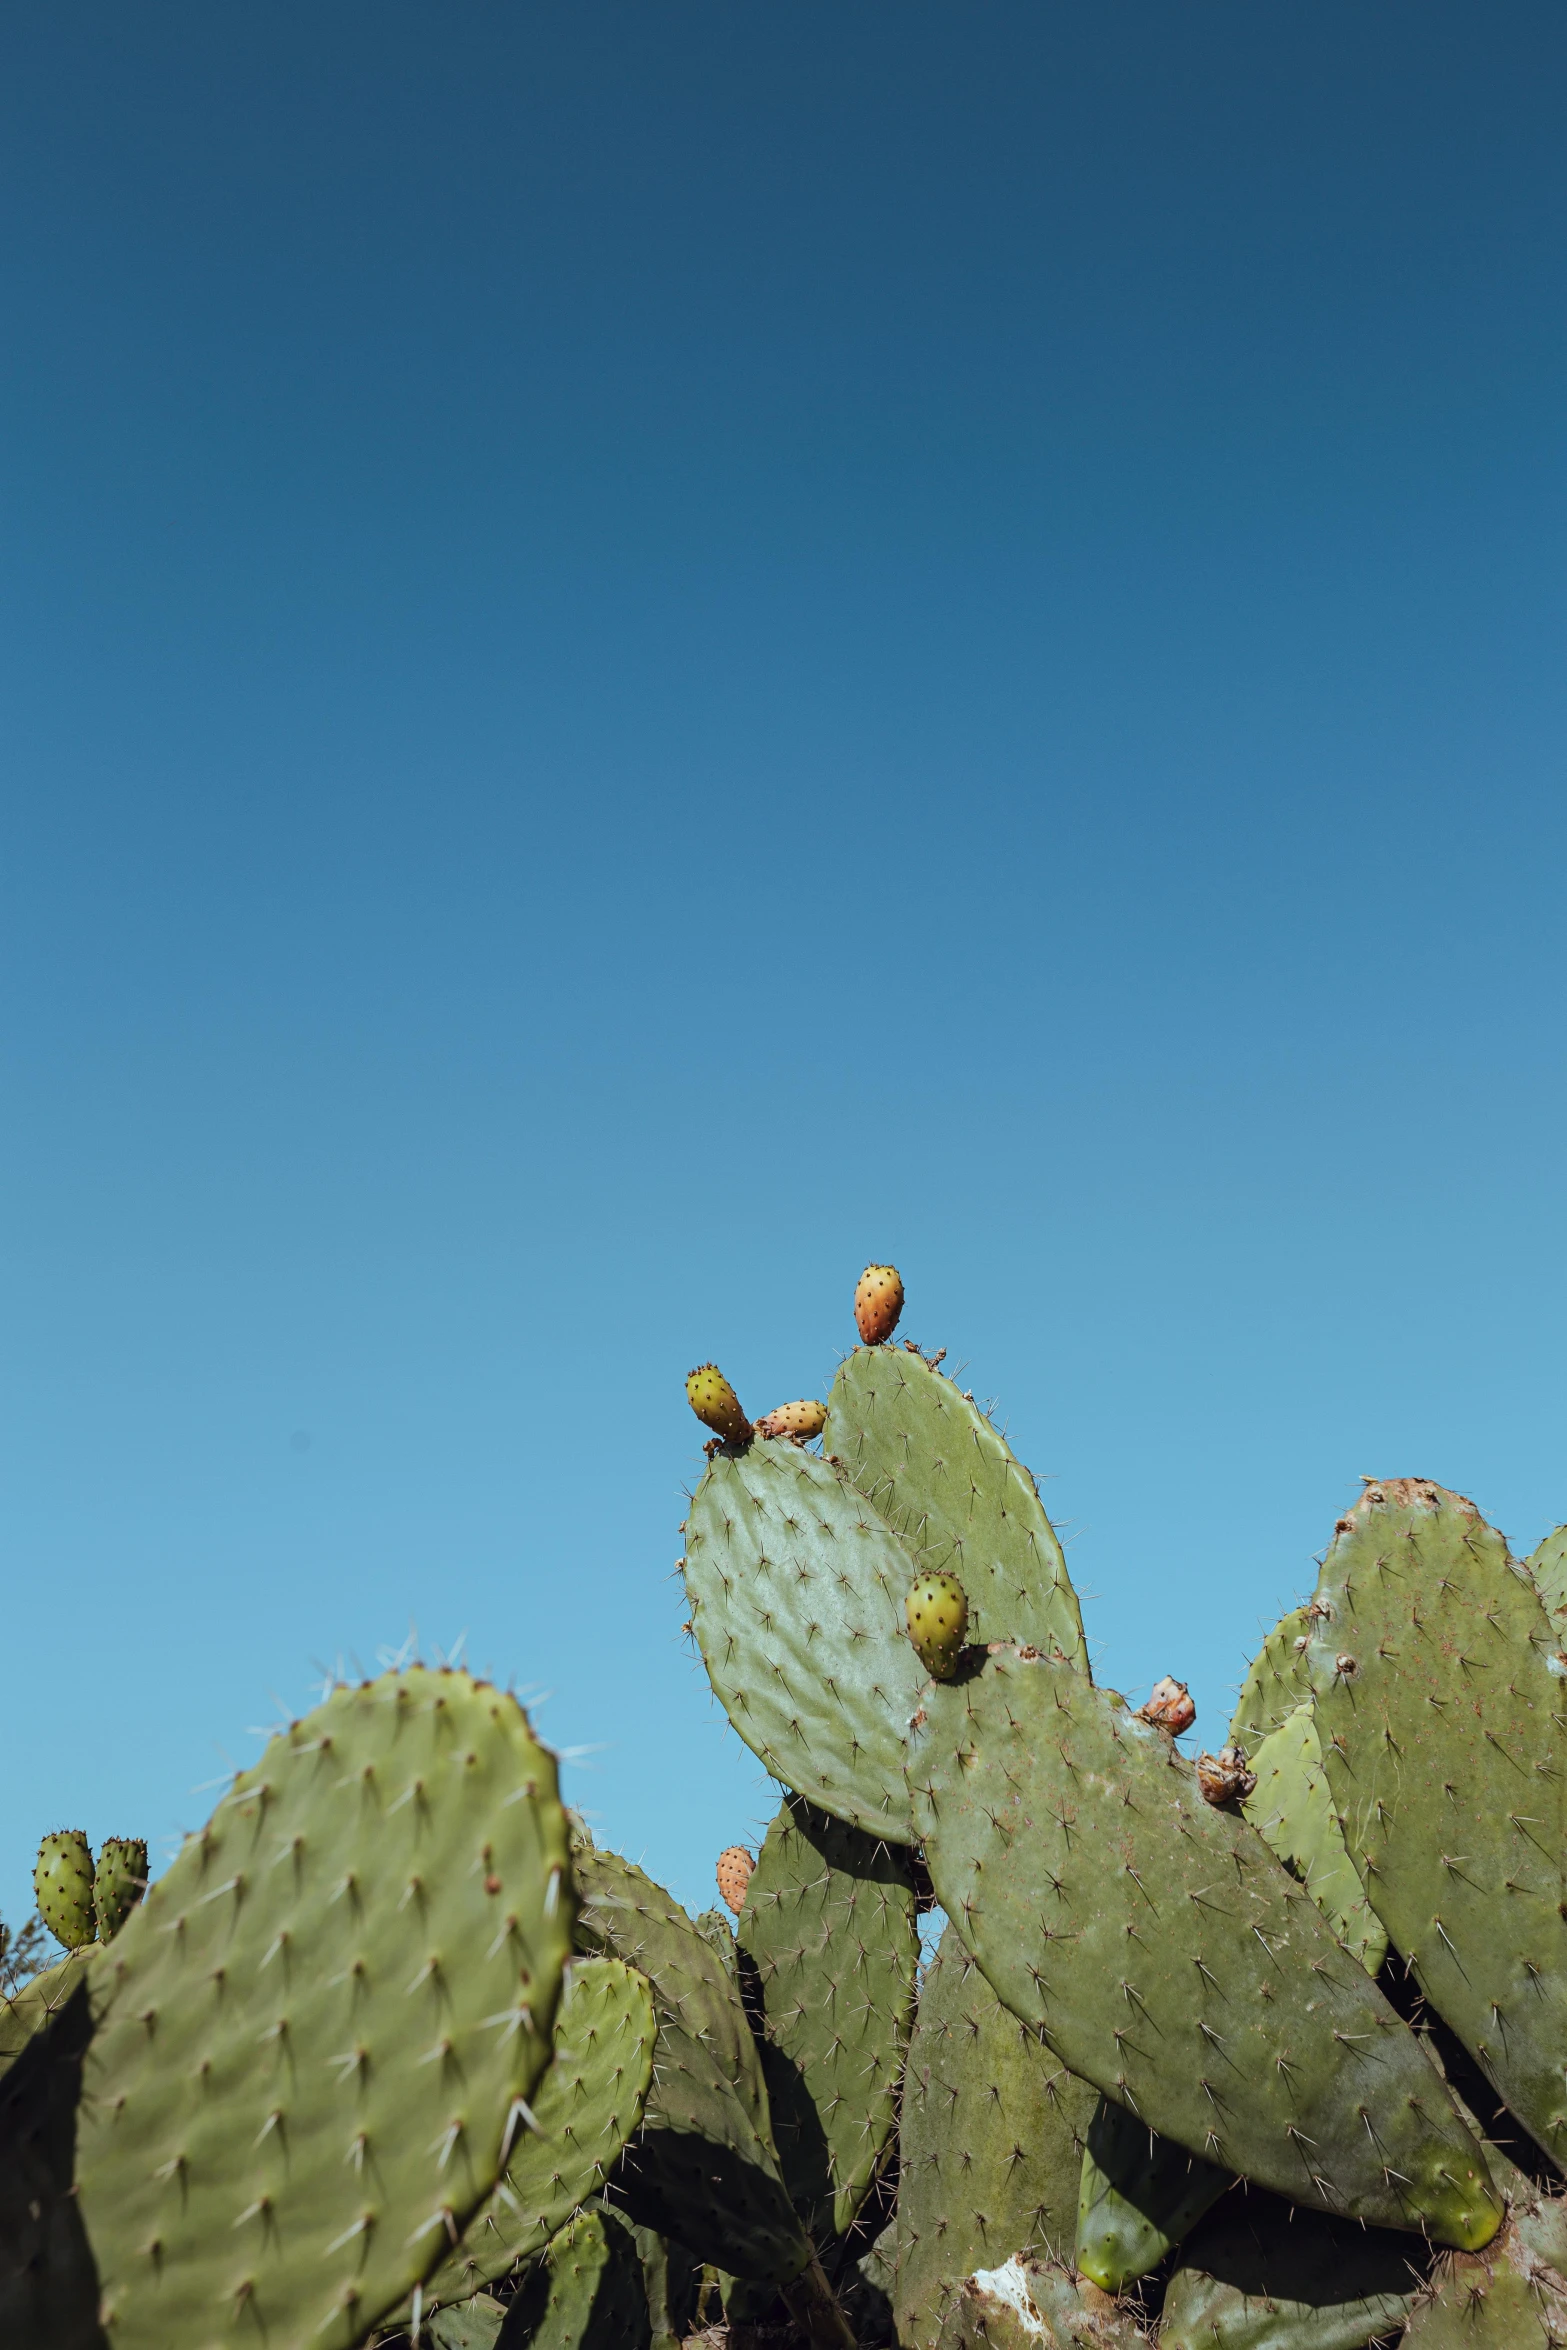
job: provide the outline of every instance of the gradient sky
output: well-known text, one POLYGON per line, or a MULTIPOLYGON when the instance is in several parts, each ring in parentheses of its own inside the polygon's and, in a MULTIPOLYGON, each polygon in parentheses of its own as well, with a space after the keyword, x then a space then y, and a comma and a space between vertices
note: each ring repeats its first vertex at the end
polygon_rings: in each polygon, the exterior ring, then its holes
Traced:
POLYGON ((868 1257, 904 1268, 909 1328, 999 1408, 1066 1533, 1101 1676, 1137 1696, 1166 1669, 1190 1679, 1214 1743, 1258 1633, 1298 1594, 1359 1474, 1427 1473, 1470 1492, 1523 1550, 1567 1512, 1562 921, 1567 21, 1558 1, 896 5, 194 5, 61 4, 9 12, 2 43, 0 992, 1 1498, 9 1663, 0 1715, 0 1910, 15 1915, 44 1828, 146 1833, 163 1856, 278 1709, 409 1635, 551 1694, 538 1717, 599 1833, 701 1907, 719 1846, 760 1832, 772 1801, 680 1640, 680 1492, 702 1466, 682 1375, 716 1355, 753 1411, 826 1387, 868 1257))

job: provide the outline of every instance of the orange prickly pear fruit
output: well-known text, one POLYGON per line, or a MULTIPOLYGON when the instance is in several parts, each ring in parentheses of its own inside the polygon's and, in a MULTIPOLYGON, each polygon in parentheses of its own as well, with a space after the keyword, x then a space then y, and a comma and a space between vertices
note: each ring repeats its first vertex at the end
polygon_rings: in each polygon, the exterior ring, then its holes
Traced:
POLYGON ((1141 1718, 1164 1729, 1173 1735, 1178 1735, 1191 1726, 1197 1714, 1187 1685, 1167 1675, 1155 1685, 1140 1712, 1141 1718))
POLYGON ((732 1913, 739 1915, 743 1907, 754 1864, 750 1854, 744 1847, 732 1846, 721 1852, 716 1865, 716 1880, 721 1896, 732 1913))
POLYGON ((737 1444, 749 1442, 752 1429, 733 1388, 716 1365, 709 1363, 697 1367, 687 1376, 686 1391, 691 1407, 699 1419, 726 1442, 737 1444))
POLYGON ((891 1337, 903 1309, 904 1291, 901 1278, 896 1268, 890 1265, 871 1264, 866 1267, 857 1284, 854 1301, 855 1318, 861 1339, 867 1345, 881 1344, 891 1337))
POLYGON ((910 1638, 923 1665, 933 1678, 943 1681, 953 1679, 964 1649, 968 1622, 968 1603, 962 1585, 948 1573, 927 1573, 917 1579, 906 1597, 906 1617, 910 1638))
POLYGON ((755 1423, 755 1435, 764 1438, 791 1437, 802 1442, 819 1435, 826 1424, 826 1408, 819 1400, 802 1399, 781 1405, 755 1423))

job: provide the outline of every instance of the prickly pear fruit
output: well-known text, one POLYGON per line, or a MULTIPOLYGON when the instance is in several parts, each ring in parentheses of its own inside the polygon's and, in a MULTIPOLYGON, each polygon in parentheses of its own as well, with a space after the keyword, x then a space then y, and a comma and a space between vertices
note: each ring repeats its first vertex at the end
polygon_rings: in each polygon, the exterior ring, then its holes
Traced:
POLYGON ((100 1847, 94 1879, 94 1900, 99 1936, 106 1943, 115 1936, 145 1892, 148 1880, 148 1852, 145 1840, 110 1838, 100 1847))
POLYGON ((803 1399, 781 1405, 755 1423, 754 1432, 758 1437, 767 1438, 789 1437, 801 1441, 807 1441, 821 1434, 827 1418, 825 1405, 816 1399, 803 1399))
POLYGON ((1243 1801, 1253 1793, 1257 1783, 1256 1774, 1248 1768, 1248 1756, 1243 1746, 1225 1746, 1217 1756, 1203 1752, 1195 1759, 1199 1789, 1205 1801, 1215 1807, 1243 1801))
POLYGON ((34 1873, 35 1894, 40 1915, 52 1934, 68 1951, 77 1949, 97 1938, 93 1899, 94 1868, 87 1838, 80 1829, 47 1833, 42 1840, 34 1873))
POLYGON ((698 1418, 727 1443, 748 1444, 752 1435, 752 1427, 741 1407, 734 1389, 715 1364, 709 1363, 697 1367, 687 1376, 686 1391, 691 1407, 698 1418))
POLYGON ((1196 1716, 1196 1709, 1187 1685, 1167 1675, 1154 1685, 1147 1700, 1140 1710, 1141 1718, 1178 1736, 1191 1726, 1196 1716))
POLYGON ((716 1879, 721 1896, 731 1912, 738 1916, 742 1911, 754 1866, 752 1856, 744 1847, 734 1846, 725 1849, 720 1855, 716 1865, 716 1879))
POLYGON ((855 1318, 861 1339, 867 1345, 881 1344, 890 1338, 899 1320, 904 1305, 904 1289, 898 1270, 890 1265, 871 1264, 866 1267, 856 1286, 854 1301, 855 1318))
POLYGON ((944 1681, 953 1679, 964 1649, 968 1620, 968 1602, 962 1585, 950 1573, 922 1574, 908 1591, 905 1607, 909 1636, 922 1663, 933 1678, 944 1681))

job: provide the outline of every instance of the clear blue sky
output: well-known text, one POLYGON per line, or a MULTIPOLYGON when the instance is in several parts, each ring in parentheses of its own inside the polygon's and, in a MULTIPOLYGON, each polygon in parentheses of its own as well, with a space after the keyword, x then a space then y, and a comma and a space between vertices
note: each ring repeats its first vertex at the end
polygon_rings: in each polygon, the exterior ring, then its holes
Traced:
POLYGON ((15 1912, 45 1827, 174 1836, 214 1800, 198 1792, 328 1666, 419 1636, 552 1693, 540 1728, 598 1753, 568 1781, 602 1833, 700 1905, 714 1854, 770 1808, 678 1637, 681 1487, 701 1465, 682 1375, 714 1354, 753 1410, 825 1388, 867 1257, 904 1267, 911 1329, 995 1397, 1064 1526, 1102 1676, 1136 1694, 1166 1669, 1191 1679, 1211 1736, 1260 1629, 1299 1592, 1359 1473, 1427 1473, 1466 1489, 1525 1548, 1567 1511, 1562 923, 1567 21, 1558 3, 854 5, 65 4, 10 12, 3 38, 0 978, 5 1686, 0 1712, 0 1908, 15 1912))

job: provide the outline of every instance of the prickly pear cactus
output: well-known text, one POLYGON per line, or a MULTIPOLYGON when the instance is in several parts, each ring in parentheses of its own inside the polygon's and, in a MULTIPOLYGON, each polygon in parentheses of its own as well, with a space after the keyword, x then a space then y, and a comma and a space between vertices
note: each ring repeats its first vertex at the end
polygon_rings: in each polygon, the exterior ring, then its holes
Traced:
POLYGON ((93 1941, 97 1931, 93 1899, 94 1864, 86 1835, 79 1829, 49 1832, 42 1840, 34 1872, 35 1895, 41 1917, 54 1938, 71 1952, 93 1941))
POLYGON ((1542 1541, 1527 1561, 1527 1567, 1559 1637, 1567 1628, 1567 1525, 1557 1528, 1542 1541))
POLYGON ((1074 2239, 1082 2148, 1096 2101, 1094 2090, 1071 2075, 1039 2037, 1003 2008, 949 1922, 922 1983, 906 2069, 899 2129, 899 2190, 892 2286, 900 2341, 911 2350, 932 2350, 966 2276, 1020 2251, 1070 2257, 1074 2239))
POLYGON ((1162 2135, 1283 2194, 1379 2224, 1424 2229, 1459 2247, 1487 2242, 1501 2216, 1481 2155, 1412 2035, 1332 1933, 1321 1913, 1242 1818, 1203 1802, 1194 1771, 1168 1738, 1066 1664, 1010 1650, 989 1656, 970 1680, 926 1689, 924 1722, 911 1734, 910 1781, 936 1895, 1000 1995, 1022 2019, 1043 2029, 1063 2061, 1162 2135))
POLYGON ((1444 2260, 1413 2307, 1403 2339, 1406 2350, 1557 2350, 1567 2339, 1567 2278, 1529 2250, 1516 2227, 1512 2225, 1478 2256, 1452 2256, 1444 2260))
POLYGON ((1370 1901, 1434 2007, 1464 2042, 1502 2098, 1554 2160, 1567 2162, 1567 2096, 1561 2055, 1567 2038, 1567 1672, 1535 1585, 1468 1500, 1423 1480, 1374 1483, 1340 1524, 1321 1571, 1309 1658, 1327 1779, 1370 1901))
POLYGON ((85 1969, 101 1957, 102 1945, 92 1942, 70 1953, 11 1995, 0 1998, 0 2077, 31 2040, 64 2006, 85 1969))
POLYGON ((631 2230, 612 2212, 600 2207, 580 2210, 550 2244, 540 2271, 526 2284, 507 2322, 507 2340, 530 2350, 650 2350, 651 2330, 641 2265, 631 2230))
POLYGON ((581 1851, 576 1862, 582 1905, 578 1936, 585 1948, 617 1956, 646 1976, 652 1991, 658 2028, 653 2079, 642 2124, 613 2174, 612 2192, 633 2223, 686 2243, 698 2259, 761 2282, 781 2282, 803 2269, 811 2253, 778 2170, 760 2061, 733 1979, 719 1954, 670 1895, 631 1864, 610 1853, 581 1851))
POLYGON ((1102 2098, 1090 2123, 1083 2157, 1076 2240, 1076 2265, 1096 2286, 1115 2295, 1156 2268, 1233 2182, 1233 2175, 1150 2131, 1124 2108, 1102 2098))
POLYGON ((1048 2350, 1148 2350, 1148 2340, 1130 2313, 1086 2279, 1059 2262, 1027 2260, 1014 2256, 995 2270, 977 2272, 964 2282, 942 2329, 938 2350, 1048 2350))
POLYGON ((1244 1815, 1312 1896, 1347 1949, 1375 1977, 1387 1953, 1387 1935, 1370 1904, 1346 1844, 1323 1765, 1313 1706, 1307 1699, 1255 1749, 1250 1758, 1257 1785, 1243 1803, 1244 1815))
POLYGON ((911 1352, 872 1347, 854 1350, 841 1365, 832 1387, 824 1444, 903 1542, 922 1571, 953 1573, 967 1595, 970 1641, 1006 1639, 1059 1651, 1086 1673, 1088 1665, 1080 1614, 1061 1549, 1029 1470, 1017 1461, 994 1425, 955 1384, 911 1352))
POLYGON ((94 1908, 99 1938, 105 1943, 113 1939, 143 1896, 148 1882, 148 1850, 144 1839, 107 1838, 99 1852, 93 1879, 94 1908))
POLYGON ((902 1608, 914 1571, 908 1553, 841 1470, 787 1442, 758 1440, 738 1455, 718 1454, 700 1483, 687 1521, 685 1575, 693 1625, 712 1685, 739 1735, 778 1780, 842 1820, 902 1845, 914 1840, 903 1772, 903 1732, 926 1676, 907 1636, 902 1608))
POLYGON ((582 2203, 601 2191, 620 2153, 640 2123, 652 2075, 656 2021, 647 1979, 612 1957, 571 1960, 556 2015, 551 2060, 531 2100, 532 2124, 517 2133, 506 2169, 450 2256, 424 2284, 423 2298, 427 2307, 462 2300, 537 2256, 582 2203))
MULTIPOLYGON (((68 2197, 116 2350, 153 2350, 247 2336, 348 2350, 436 2264, 450 2238, 489 2189, 544 2063, 575 1907, 554 1767, 513 1700, 458 1673, 414 1671, 335 1693, 317 1712, 274 1739, 90 1968, 74 1997, 91 2003, 68 2197)), ((79 2289, 45 2214, 48 2258, 27 2277, 0 2278, 0 2339, 54 2339, 52 2305, 79 2289)), ((51 2055, 74 2001, 12 2068, 11 2081, 51 2055)), ((23 2160, 15 2132, 6 2134, 6 2161, 23 2160)))
POLYGON ((1367 2229, 1255 2192, 1234 2194, 1194 2233, 1166 2287, 1160 2326, 1160 2350, 1352 2350, 1395 2333, 1407 2316, 1431 2262, 1427 2250, 1407 2234, 1367 2229))
POLYGON ((906 1855, 790 1796, 769 1828, 741 1913, 737 1938, 754 1963, 765 2028, 764 2057, 774 2137, 785 2183, 814 2240, 824 2244, 849 2229, 878 2170, 895 2125, 898 2087, 913 2011, 918 1950, 914 1888, 906 1855))
POLYGON ((1312 1693, 1306 1650, 1309 1644, 1310 1620, 1305 1606, 1289 1611, 1267 1636, 1244 1681, 1230 1727, 1228 1743, 1245 1747, 1249 1752, 1280 1727, 1303 1702, 1309 1702, 1312 1693))

